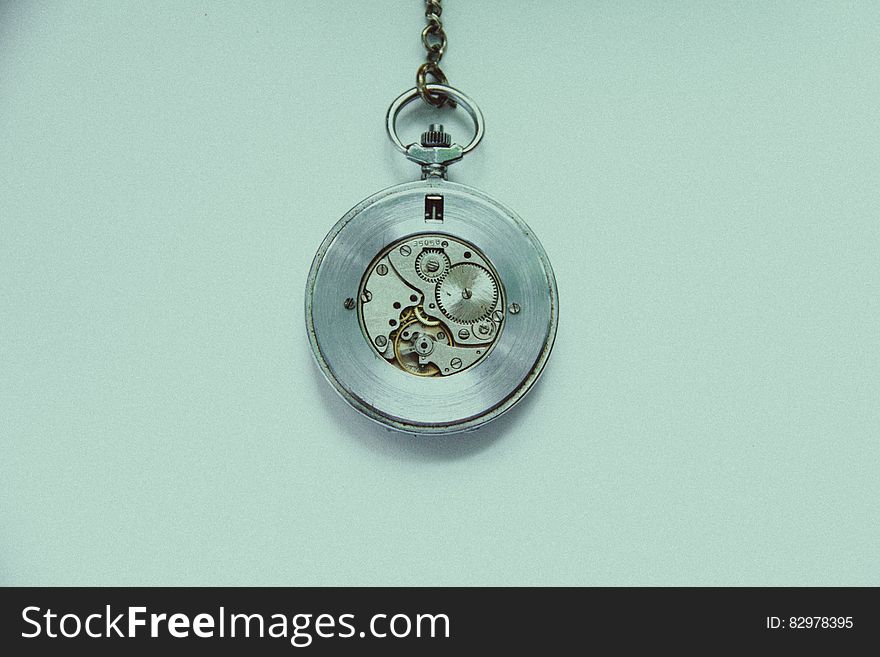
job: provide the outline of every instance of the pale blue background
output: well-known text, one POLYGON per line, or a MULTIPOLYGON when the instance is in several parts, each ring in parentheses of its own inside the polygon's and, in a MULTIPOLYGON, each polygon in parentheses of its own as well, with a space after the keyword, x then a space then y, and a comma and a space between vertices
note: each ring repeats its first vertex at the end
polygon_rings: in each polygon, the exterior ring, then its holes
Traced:
POLYGON ((445 2, 450 45, 444 64, 452 82, 478 100, 489 122, 485 143, 451 174, 506 201, 534 227, 555 265, 563 305, 558 343, 543 380, 523 406, 475 436, 421 441, 388 433, 351 412, 319 377, 302 328, 303 289, 312 254, 331 224, 362 197, 418 174, 385 140, 382 122, 387 103, 411 85, 420 57, 421 2, 346 2, 3 2, 0 16, 0 583, 30 584, 879 584, 880 348, 880 2, 445 2))

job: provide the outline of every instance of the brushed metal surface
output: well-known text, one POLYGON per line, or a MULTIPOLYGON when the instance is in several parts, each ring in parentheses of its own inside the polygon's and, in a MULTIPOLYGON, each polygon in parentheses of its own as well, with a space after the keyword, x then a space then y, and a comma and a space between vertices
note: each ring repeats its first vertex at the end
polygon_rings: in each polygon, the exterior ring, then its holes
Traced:
POLYGON ((332 229, 318 249, 308 278, 306 294, 306 324, 314 355, 325 376, 349 404, 369 417, 389 427, 414 433, 443 434, 473 429, 505 412, 524 396, 538 378, 552 348, 558 320, 558 300, 555 280, 547 255, 526 224, 509 210, 477 189, 435 178, 394 186, 367 198, 348 212, 332 229), (518 304, 521 312, 505 316, 505 326, 487 357, 466 371, 451 377, 416 377, 390 366, 367 343, 356 314, 345 308, 344 299, 356 296, 363 274, 377 253, 396 241, 418 233, 447 234, 477 245, 496 269, 509 302, 518 304), (445 198, 444 222, 426 224, 424 217, 424 195, 441 193, 445 198))

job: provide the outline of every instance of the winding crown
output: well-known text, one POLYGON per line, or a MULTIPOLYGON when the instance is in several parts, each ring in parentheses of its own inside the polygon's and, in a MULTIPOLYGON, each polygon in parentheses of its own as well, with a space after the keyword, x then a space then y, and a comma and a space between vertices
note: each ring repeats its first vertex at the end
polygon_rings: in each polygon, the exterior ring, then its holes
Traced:
POLYGON ((426 132, 422 133, 421 138, 421 145, 427 147, 448 147, 451 143, 451 135, 444 131, 443 125, 439 124, 431 124, 426 132))

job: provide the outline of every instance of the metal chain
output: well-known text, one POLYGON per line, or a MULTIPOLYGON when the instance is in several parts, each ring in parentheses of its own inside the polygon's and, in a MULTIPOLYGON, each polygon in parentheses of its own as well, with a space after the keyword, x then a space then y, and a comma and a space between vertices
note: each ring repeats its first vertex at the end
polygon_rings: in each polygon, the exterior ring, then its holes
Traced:
POLYGON ((418 67, 416 78, 416 84, 419 94, 424 101, 430 105, 438 108, 447 104, 451 107, 455 107, 455 101, 443 94, 433 93, 427 89, 429 75, 435 83, 448 85, 448 80, 439 65, 447 46, 448 41, 441 20, 442 9, 440 0, 426 0, 425 14, 427 23, 421 34, 422 42, 426 50, 426 61, 418 67))

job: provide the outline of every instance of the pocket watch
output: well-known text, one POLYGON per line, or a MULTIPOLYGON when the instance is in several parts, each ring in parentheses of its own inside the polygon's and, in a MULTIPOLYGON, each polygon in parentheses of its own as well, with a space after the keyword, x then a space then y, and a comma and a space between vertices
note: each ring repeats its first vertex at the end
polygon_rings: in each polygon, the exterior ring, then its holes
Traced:
POLYGON ((536 383, 550 355, 558 323, 558 298, 554 275, 546 253, 526 223, 504 205, 483 192, 447 179, 447 167, 476 149, 484 134, 484 119, 478 107, 468 96, 448 84, 440 71, 440 83, 427 83, 422 75, 417 86, 392 101, 386 116, 387 133, 396 148, 421 167, 421 179, 393 186, 364 199, 342 217, 319 246, 308 276, 305 300, 306 329, 317 364, 329 382, 354 409, 389 428, 416 434, 449 434, 477 428, 512 408, 536 383), (474 135, 466 146, 456 144, 440 124, 430 124, 418 142, 405 145, 397 134, 396 122, 403 107, 424 96, 466 110, 474 124, 474 135))

